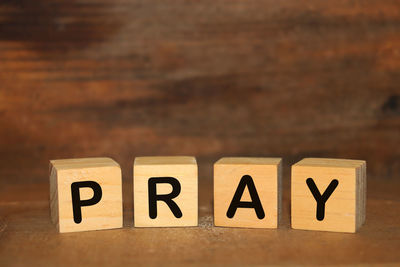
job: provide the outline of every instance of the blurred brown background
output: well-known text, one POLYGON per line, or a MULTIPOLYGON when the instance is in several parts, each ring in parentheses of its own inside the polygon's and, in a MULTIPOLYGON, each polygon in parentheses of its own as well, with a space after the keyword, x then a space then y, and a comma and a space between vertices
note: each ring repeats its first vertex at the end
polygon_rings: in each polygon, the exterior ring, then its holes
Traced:
POLYGON ((238 1, 232 0, 196 1, 80 0, 3 0, 0 4, 0 196, 3 209, 10 203, 38 202, 45 215, 48 193, 48 163, 49 159, 97 156, 110 156, 119 162, 123 169, 125 208, 130 211, 132 163, 135 156, 152 155, 192 155, 197 157, 200 169, 200 200, 211 213, 212 163, 223 156, 280 156, 284 158, 286 187, 290 178, 289 165, 306 156, 367 159, 369 180, 382 191, 370 194, 377 196, 388 196, 387 191, 399 188, 398 175, 400 169, 400 1, 367 0, 363 1, 238 1))

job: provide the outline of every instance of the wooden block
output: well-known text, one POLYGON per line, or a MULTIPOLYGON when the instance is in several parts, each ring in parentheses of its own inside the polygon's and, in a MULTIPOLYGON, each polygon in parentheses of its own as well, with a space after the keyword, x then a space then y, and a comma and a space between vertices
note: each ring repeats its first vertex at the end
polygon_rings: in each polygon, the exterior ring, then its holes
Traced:
POLYGON ((136 227, 165 227, 194 226, 198 226, 198 169, 195 157, 174 157, 136 157, 134 164, 134 219, 136 227))
POLYGON ((214 226, 237 227, 262 228, 277 228, 279 222, 281 202, 281 158, 222 158, 214 164, 214 226))
POLYGON ((120 166, 113 160, 109 158, 82 158, 78 159, 50 160, 50 196, 51 216, 52 220, 57 226, 59 232, 73 232, 117 228, 122 227, 123 223, 122 198, 122 183, 120 166))
POLYGON ((315 230, 341 232, 348 232, 352 233, 356 232, 365 221, 366 199, 366 162, 361 160, 332 159, 318 158, 306 158, 292 166, 291 220, 293 229, 315 230))

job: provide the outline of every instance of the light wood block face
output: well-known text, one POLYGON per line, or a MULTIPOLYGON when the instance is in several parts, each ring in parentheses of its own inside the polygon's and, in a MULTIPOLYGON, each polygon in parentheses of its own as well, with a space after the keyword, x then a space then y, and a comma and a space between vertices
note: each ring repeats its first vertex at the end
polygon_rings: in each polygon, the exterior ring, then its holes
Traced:
POLYGON ((122 183, 120 166, 113 160, 109 158, 83 158, 79 159, 50 160, 50 196, 51 216, 52 220, 57 226, 59 232, 72 232, 118 228, 123 227, 122 194, 122 183))
MULTIPOLYGON (((281 205, 281 158, 222 158, 214 164, 214 226, 235 227, 262 228, 277 228, 279 221, 281 205), (262 210, 252 207, 240 207, 234 208, 237 201, 244 202, 261 203, 262 210)), ((248 204, 241 204, 245 206, 248 204)))
POLYGON ((136 157, 134 164, 134 221, 136 227, 173 227, 194 226, 198 226, 198 166, 194 157, 188 157, 182 156, 180 157, 136 157))
POLYGON ((347 232, 352 233, 356 232, 365 221, 366 199, 366 162, 361 160, 332 159, 316 158, 306 158, 292 166, 292 173, 291 214, 292 228, 297 229, 342 232, 347 232), (319 199, 320 204, 318 204, 314 195, 319 199))

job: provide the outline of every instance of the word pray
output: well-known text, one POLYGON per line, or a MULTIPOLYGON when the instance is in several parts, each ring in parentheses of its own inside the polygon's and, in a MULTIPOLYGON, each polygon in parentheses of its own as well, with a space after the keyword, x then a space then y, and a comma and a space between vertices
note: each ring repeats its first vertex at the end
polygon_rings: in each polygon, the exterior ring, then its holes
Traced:
MULTIPOLYGON (((306 158, 291 166, 291 226, 295 229, 347 232, 355 233, 365 221, 366 199, 366 162, 361 160, 314 158, 306 158)), ((123 227, 122 183, 121 169, 118 163, 109 158, 83 158, 77 159, 50 160, 50 197, 51 217, 60 232, 72 232, 118 228, 123 227)), ((271 158, 233 157, 219 159, 214 165, 214 225, 222 227, 271 228, 278 228, 281 210, 282 158, 271 158)), ((135 227, 181 227, 198 225, 198 167, 195 157, 174 157, 136 157, 133 168, 133 180, 134 222, 135 227)))

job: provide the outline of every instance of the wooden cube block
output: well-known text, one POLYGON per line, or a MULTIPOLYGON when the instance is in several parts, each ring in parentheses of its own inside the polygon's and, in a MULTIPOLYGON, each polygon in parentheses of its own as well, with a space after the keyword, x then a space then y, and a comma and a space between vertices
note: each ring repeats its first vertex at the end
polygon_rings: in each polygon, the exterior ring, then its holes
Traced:
POLYGON ((237 227, 262 228, 277 228, 279 222, 281 202, 281 158, 222 158, 214 164, 214 226, 237 227))
POLYGON ((120 166, 113 160, 109 158, 82 158, 78 159, 50 160, 50 194, 51 216, 52 220, 57 226, 59 232, 71 232, 117 228, 122 227, 123 223, 122 198, 122 183, 120 166))
POLYGON ((332 159, 318 158, 306 158, 292 166, 292 174, 291 213, 292 228, 297 229, 329 231, 340 232, 356 232, 365 221, 366 199, 366 162, 361 160, 332 159))
POLYGON ((136 157, 134 164, 134 219, 136 227, 165 227, 194 226, 198 226, 198 169, 195 157, 172 157, 136 157))

